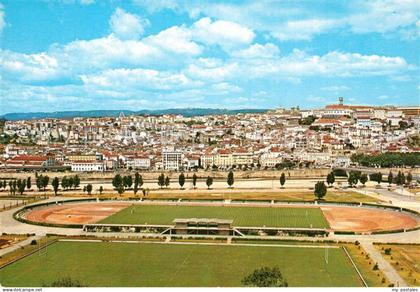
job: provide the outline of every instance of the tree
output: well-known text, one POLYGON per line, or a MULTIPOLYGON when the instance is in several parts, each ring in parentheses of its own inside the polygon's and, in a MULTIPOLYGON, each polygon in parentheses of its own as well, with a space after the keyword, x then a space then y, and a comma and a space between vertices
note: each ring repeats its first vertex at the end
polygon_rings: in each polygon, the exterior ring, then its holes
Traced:
POLYGON ((326 194, 327 192, 327 188, 324 182, 322 181, 318 181, 315 185, 314 193, 315 195, 318 199, 322 199, 326 194))
POLYGON ((54 194, 57 195, 58 190, 60 183, 58 177, 54 177, 54 178, 51 183, 52 186, 54 191, 54 194))
POLYGON ((420 157, 418 153, 412 152, 414 153, 385 153, 377 155, 355 154, 351 158, 352 161, 358 163, 363 166, 372 167, 376 167, 378 166, 383 168, 388 167, 395 167, 408 166, 415 167, 416 165, 420 165, 420 157))
POLYGON ((141 175, 137 172, 135 173, 134 184, 135 189, 137 185, 137 189, 143 185, 143 180, 141 175))
POLYGON ((44 192, 47 186, 48 186, 49 178, 48 176, 42 176, 42 184, 44 192))
POLYGON ((356 185, 357 185, 358 182, 360 177, 360 172, 354 171, 350 171, 348 178, 348 182, 350 187, 352 187, 356 185))
POLYGON ((407 183, 407 184, 411 184, 413 178, 411 173, 410 171, 407 175, 406 179, 407 183))
POLYGON ((137 193, 139 188, 138 189, 138 184, 134 184, 133 191, 134 195, 138 194, 137 193))
POLYGON ((80 185, 80 179, 78 175, 75 175, 73 179, 73 185, 76 190, 80 185))
POLYGON ((16 179, 14 180, 13 181, 12 183, 13 195, 15 195, 17 188, 17 180, 16 179))
POLYGON ((17 187, 17 183, 16 180, 10 180, 9 183, 9 191, 11 195, 15 195, 17 187))
POLYGON ((115 175, 112 181, 112 184, 115 189, 117 189, 121 187, 122 185, 123 187, 123 180, 120 174, 116 174, 118 175, 115 175))
POLYGON ((103 188, 102 184, 99 188, 99 193, 101 196, 103 192, 103 188))
POLYGON ((194 189, 196 189, 197 177, 196 173, 194 173, 192 179, 192 181, 194 189))
POLYGON ((32 184, 31 181, 31 177, 28 177, 26 181, 26 187, 27 189, 31 189, 32 184))
POLYGON ((165 184, 166 188, 168 188, 170 184, 170 180, 169 176, 166 176, 165 180, 165 184))
POLYGON ((130 175, 126 176, 124 176, 123 179, 123 183, 124 187, 128 188, 132 188, 131 187, 133 183, 132 176, 130 175))
POLYGON ((74 177, 70 176, 67 180, 67 187, 71 189, 74 187, 74 177))
POLYGON ((125 190, 123 186, 122 185, 118 187, 117 190, 117 191, 119 195, 123 194, 125 190))
POLYGON ((22 179, 24 180, 18 179, 17 182, 17 189, 21 196, 22 194, 23 196, 24 189, 25 191, 26 184, 26 180, 22 179))
POLYGON ((390 171, 388 175, 388 176, 387 180, 389 185, 390 187, 393 181, 393 175, 391 171, 390 171))
POLYGON ((365 184, 368 180, 368 178, 367 173, 366 175, 365 173, 360 176, 360 181, 363 185, 364 187, 365 185, 365 184))
POLYGON ((242 283, 244 286, 253 287, 288 287, 287 281, 283 277, 278 267, 276 266, 272 268, 268 267, 259 268, 255 270, 250 274, 244 278, 243 277, 242 283))
POLYGON ((373 181, 377 182, 378 186, 382 181, 382 174, 383 173, 380 172, 376 173, 370 174, 370 180, 373 181))
POLYGON ((39 192, 43 187, 43 180, 42 175, 40 175, 36 177, 36 185, 38 189, 39 192))
POLYGON ((286 179, 286 178, 284 173, 281 173, 280 180, 280 184, 282 189, 285 183, 286 179))
POLYGON ((185 177, 184 173, 181 173, 179 176, 179 184, 181 187, 182 190, 185 183, 185 177))
POLYGON ((68 187, 68 181, 69 183, 67 176, 64 176, 61 181, 61 186, 63 190, 66 190, 68 187))
POLYGON ((91 196, 92 188, 93 190, 92 184, 87 184, 86 189, 86 190, 89 196, 90 194, 91 196))
POLYGON ((327 176, 326 180, 328 185, 332 186, 333 185, 335 181, 335 177, 334 172, 330 172, 327 176))
POLYGON ((405 183, 405 176, 403 172, 399 171, 395 180, 397 185, 404 185, 405 183))
POLYGON ((161 173, 158 178, 158 186, 159 184, 160 188, 164 188, 163 187, 165 184, 165 177, 163 173, 161 173))
POLYGON ((213 178, 210 176, 208 176, 206 180, 206 184, 208 188, 209 190, 210 188, 210 187, 213 183, 213 178))
POLYGON ((232 188, 232 186, 234 183, 234 176, 233 171, 231 171, 228 173, 227 182, 228 186, 229 184, 229 188, 232 188))
POLYGON ((12 196, 13 194, 13 181, 10 180, 9 183, 9 191, 12 196))

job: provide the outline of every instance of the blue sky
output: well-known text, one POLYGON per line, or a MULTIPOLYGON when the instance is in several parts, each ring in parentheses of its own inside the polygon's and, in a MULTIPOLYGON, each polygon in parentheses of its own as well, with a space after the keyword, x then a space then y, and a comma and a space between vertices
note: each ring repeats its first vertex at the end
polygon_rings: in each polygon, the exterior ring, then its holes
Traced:
POLYGON ((386 104, 407 105, 419 105, 419 72, 420 2, 416 0, 292 1, 247 1, 93 0, 0 0, 0 114, 12 112, 107 109, 154 109, 192 107, 251 108, 269 108, 299 106, 303 108, 320 107, 336 101, 338 96, 345 96, 345 103, 380 105, 386 104))

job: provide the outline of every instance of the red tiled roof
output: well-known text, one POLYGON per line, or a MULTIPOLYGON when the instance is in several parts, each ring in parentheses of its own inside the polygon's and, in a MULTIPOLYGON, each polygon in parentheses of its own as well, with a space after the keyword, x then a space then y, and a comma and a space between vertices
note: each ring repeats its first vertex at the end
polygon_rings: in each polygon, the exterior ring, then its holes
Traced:
POLYGON ((12 158, 11 161, 40 161, 42 162, 47 160, 48 158, 47 156, 43 156, 27 155, 19 155, 12 158))

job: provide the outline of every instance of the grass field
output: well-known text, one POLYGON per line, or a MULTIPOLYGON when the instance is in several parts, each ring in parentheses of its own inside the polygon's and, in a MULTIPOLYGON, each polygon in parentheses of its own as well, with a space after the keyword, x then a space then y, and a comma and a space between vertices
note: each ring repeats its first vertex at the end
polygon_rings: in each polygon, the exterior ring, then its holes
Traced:
POLYGON ((381 252, 384 257, 394 268, 399 274, 407 283, 410 286, 414 287, 418 287, 420 283, 420 244, 413 245, 379 244, 375 246, 381 251, 381 252), (390 248, 391 250, 390 255, 386 255, 384 250, 390 248))
POLYGON ((134 205, 124 209, 117 213, 101 221, 100 223, 139 224, 171 224, 175 218, 208 218, 229 219, 233 220, 233 226, 256 226, 277 227, 309 227, 320 228, 325 228, 330 227, 322 212, 319 208, 292 208, 286 207, 282 208, 260 207, 247 207, 199 206, 147 205, 134 205))
MULTIPOLYGON (((166 189, 152 190, 146 198, 153 199, 178 198, 185 199, 218 199, 261 200, 271 200, 286 201, 290 200, 297 201, 313 201, 315 198, 313 191, 291 190, 287 189, 279 190, 261 190, 257 191, 253 190, 239 190, 235 189, 231 190, 226 189, 208 190, 201 190, 193 192, 190 190, 185 190, 181 191, 176 188, 172 189, 166 189)), ((380 199, 371 197, 354 191, 344 190, 333 190, 329 189, 326 195, 323 199, 327 201, 354 202, 371 202, 373 203, 382 202, 380 199)), ((103 198, 114 198, 119 196, 114 190, 113 192, 106 192, 99 197, 103 198)), ((85 194, 77 193, 71 193, 70 191, 65 193, 65 196, 72 197, 78 197, 85 196, 85 194)), ((127 191, 119 197, 126 198, 133 197, 133 191, 127 191)), ((138 197, 142 197, 142 195, 138 193, 138 197)))
POLYGON ((264 266, 278 266, 287 280, 290 286, 310 287, 317 286, 344 286, 349 287, 362 286, 358 276, 341 248, 334 248, 328 249, 328 265, 324 261, 325 249, 321 247, 312 248, 296 247, 219 245, 131 243, 58 242, 50 246, 45 254, 34 254, 0 270, 0 277, 2 286, 25 286, 29 287, 40 286, 50 283, 62 277, 72 277, 91 287, 99 286, 112 287, 145 287, 168 286, 183 287, 194 286, 207 287, 226 286, 224 287, 241 286, 242 278, 257 268, 264 266))

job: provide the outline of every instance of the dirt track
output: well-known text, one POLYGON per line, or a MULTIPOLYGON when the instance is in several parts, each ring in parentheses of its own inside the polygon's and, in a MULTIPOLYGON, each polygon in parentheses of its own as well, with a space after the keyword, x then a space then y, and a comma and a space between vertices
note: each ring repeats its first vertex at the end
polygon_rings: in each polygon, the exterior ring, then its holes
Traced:
MULTIPOLYGON (((369 232, 375 231, 400 229, 417 227, 420 223, 419 220, 407 214, 394 211, 374 209, 372 208, 352 207, 322 206, 320 207, 329 223, 332 230, 342 231, 369 232)), ((26 218, 32 221, 63 224, 82 224, 95 223, 123 209, 132 204, 121 202, 119 203, 86 203, 58 205, 32 211, 26 214, 26 218)), ((300 205, 306 208, 316 206, 300 205)), ((266 207, 260 204, 254 205, 260 207, 266 207)), ((286 206, 278 205, 275 207, 288 207, 286 206)), ((301 207, 298 205, 293 205, 293 207, 301 207)), ((204 203, 201 205, 210 205, 204 203)))
POLYGON ((26 218, 31 221, 64 224, 85 224, 97 222, 127 207, 130 204, 124 203, 114 203, 100 204, 102 203, 95 204, 89 203, 91 204, 71 204, 59 205, 52 207, 48 207, 32 211, 26 214, 26 218))
POLYGON ((394 211, 369 208, 351 207, 320 207, 333 230, 342 231, 348 231, 349 230, 357 232, 368 232, 386 230, 391 230, 417 227, 420 222, 413 217, 406 214, 394 211))

